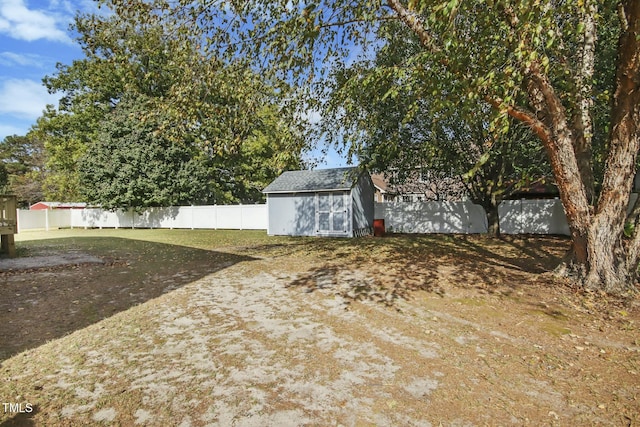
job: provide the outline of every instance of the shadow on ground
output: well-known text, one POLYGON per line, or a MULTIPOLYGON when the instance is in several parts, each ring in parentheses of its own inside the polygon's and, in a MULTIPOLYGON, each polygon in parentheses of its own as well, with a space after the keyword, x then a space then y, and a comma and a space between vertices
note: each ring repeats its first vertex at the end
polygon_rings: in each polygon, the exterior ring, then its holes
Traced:
POLYGON ((34 420, 34 418, 39 411, 37 405, 27 407, 26 404, 20 404, 18 410, 12 418, 0 423, 0 427, 28 427, 37 425, 34 420))
POLYGON ((77 237, 65 239, 34 240, 28 252, 32 255, 83 253, 101 258, 105 263, 72 264, 47 268, 34 268, 0 273, 0 361, 18 353, 71 333, 137 305, 181 287, 202 277, 241 262, 256 259, 248 256, 145 241, 116 238, 77 237))
POLYGON ((553 270, 561 261, 569 246, 568 238, 553 236, 504 236, 497 239, 482 235, 419 235, 393 234, 383 238, 365 238, 345 240, 325 239, 307 242, 308 251, 316 250, 323 264, 298 277, 288 285, 293 288, 301 288, 306 292, 330 288, 348 301, 369 300, 392 306, 397 299, 409 299, 415 291, 425 291, 440 295, 444 294, 448 286, 477 288, 490 293, 496 292, 509 293, 516 287, 533 280, 541 274, 553 270), (354 271, 363 272, 359 276, 354 271))

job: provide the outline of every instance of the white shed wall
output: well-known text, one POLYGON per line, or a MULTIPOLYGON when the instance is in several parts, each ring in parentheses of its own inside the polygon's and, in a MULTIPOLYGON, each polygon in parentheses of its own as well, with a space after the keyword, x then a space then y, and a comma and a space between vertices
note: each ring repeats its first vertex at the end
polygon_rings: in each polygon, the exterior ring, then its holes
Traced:
POLYGON ((316 232, 315 199, 315 193, 288 193, 286 194, 270 194, 267 196, 268 218, 268 226, 267 231, 269 235, 286 235, 309 236, 315 236, 316 232))

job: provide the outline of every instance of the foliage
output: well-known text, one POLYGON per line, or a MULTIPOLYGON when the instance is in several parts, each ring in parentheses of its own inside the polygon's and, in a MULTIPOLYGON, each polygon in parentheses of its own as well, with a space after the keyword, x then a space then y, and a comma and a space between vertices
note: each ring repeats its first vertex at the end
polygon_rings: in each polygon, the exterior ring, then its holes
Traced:
POLYGON ((104 115, 92 109, 84 110, 79 106, 72 112, 54 109, 52 106, 48 106, 43 115, 38 120, 32 131, 43 143, 45 155, 45 165, 48 172, 43 183, 43 191, 46 199, 58 201, 78 201, 80 197, 80 189, 78 181, 78 160, 84 154, 87 144, 96 136, 98 123, 104 115))
POLYGON ((75 25, 86 58, 69 65, 59 65, 57 74, 44 79, 49 91, 62 91, 64 95, 58 109, 50 108, 39 121, 36 129, 45 142, 51 174, 47 184, 48 194, 57 200, 78 199, 92 193, 88 188, 82 188, 80 179, 94 173, 79 169, 88 163, 80 161, 98 138, 105 138, 103 123, 118 117, 112 113, 124 99, 144 98, 144 111, 139 111, 140 119, 152 121, 165 139, 179 145, 190 144, 191 152, 197 158, 208 157, 207 162, 215 179, 212 183, 213 200, 220 202, 254 201, 262 198, 261 194, 244 190, 256 176, 265 175, 264 179, 272 179, 285 169, 298 167, 304 143, 297 128, 288 125, 286 112, 279 111, 277 94, 265 81, 239 61, 225 63, 203 52, 187 26, 147 20, 139 16, 134 17, 107 3, 114 13, 106 15, 83 15, 77 17, 75 25), (288 156, 272 156, 266 159, 246 159, 259 134, 269 135, 274 152, 287 152, 288 156), (248 164, 260 165, 259 171, 249 168, 248 164))
POLYGON ((7 186, 9 178, 9 177, 6 165, 4 163, 0 163, 0 187, 3 194, 9 193, 11 191, 7 191, 7 186))
MULTIPOLYGON (((154 1, 154 17, 171 12, 176 19, 195 22, 207 37, 212 48, 234 57, 240 52, 252 54, 268 63, 273 73, 301 82, 305 79, 315 82, 316 74, 349 59, 344 52, 355 45, 375 45, 375 35, 386 22, 396 21, 410 31, 419 42, 418 48, 398 66, 380 70, 398 83, 396 87, 442 95, 443 102, 430 109, 431 113, 459 98, 489 103, 498 114, 492 129, 507 131, 503 118, 508 115, 531 128, 545 148, 561 197, 572 235, 572 254, 562 274, 571 276, 584 286, 618 292, 630 289, 637 280, 637 268, 640 257, 640 227, 629 240, 624 237, 625 217, 639 150, 638 119, 640 111, 640 4, 635 0, 580 0, 539 2, 432 0, 374 0, 355 2, 339 0, 310 3, 302 1, 192 2, 187 0, 174 2, 154 1), (610 117, 609 132, 602 150, 594 150, 593 137, 604 133, 593 128, 602 120, 594 120, 594 99, 605 100, 610 96, 610 107, 599 117, 610 117), (595 89, 600 79, 596 74, 604 76, 604 84, 612 83, 612 94, 597 94, 595 89), (599 189, 595 184, 598 166, 602 164, 602 183, 599 189), (618 11, 619 18, 613 22, 611 11, 618 11)), ((474 113, 464 101, 458 114, 467 118, 474 113)), ((139 3, 122 2, 121 7, 135 11, 142 9, 139 3)), ((633 209, 635 223, 640 222, 640 209, 633 209)), ((374 81, 376 77, 362 80, 365 86, 374 81)), ((312 92, 319 87, 312 84, 306 87, 312 92)))
POLYGON ((25 136, 12 135, 6 137, 0 144, 0 183, 4 188, 5 193, 13 194, 17 196, 18 207, 26 207, 42 199, 42 181, 45 174, 42 142, 34 134, 30 133, 25 136))
POLYGON ((147 207, 154 207, 191 204, 206 202, 209 198, 209 176, 203 156, 197 156, 192 146, 175 142, 163 135, 159 128, 164 123, 146 117, 146 106, 143 98, 134 101, 127 99, 122 99, 100 128, 97 140, 89 146, 86 152, 79 162, 80 184, 86 200, 108 209, 131 208, 140 210, 147 207))
POLYGON ((417 168, 427 168, 433 175, 447 178, 451 182, 465 182, 470 199, 492 213, 496 223, 490 228, 490 232, 498 232, 497 215, 498 204, 505 198, 536 183, 542 183, 549 179, 551 172, 541 147, 529 130, 513 120, 492 121, 492 108, 483 101, 460 99, 454 104, 439 93, 425 92, 422 88, 426 85, 417 74, 410 76, 399 76, 393 72, 420 49, 419 41, 402 27, 394 24, 381 28, 378 52, 373 60, 361 60, 349 66, 338 67, 334 73, 323 110, 327 119, 322 124, 322 131, 335 144, 345 143, 364 166, 376 171, 389 172, 401 182, 410 177, 417 168), (495 130, 497 124, 503 124, 505 129, 495 130))

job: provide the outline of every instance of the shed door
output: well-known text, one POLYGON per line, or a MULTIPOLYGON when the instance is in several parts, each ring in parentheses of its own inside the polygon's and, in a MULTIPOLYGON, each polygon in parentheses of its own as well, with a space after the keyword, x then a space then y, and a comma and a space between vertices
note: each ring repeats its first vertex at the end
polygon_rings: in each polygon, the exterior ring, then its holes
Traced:
POLYGON ((319 234, 335 234, 344 235, 348 233, 348 217, 347 210, 348 192, 332 192, 330 193, 317 193, 316 198, 316 229, 319 234))

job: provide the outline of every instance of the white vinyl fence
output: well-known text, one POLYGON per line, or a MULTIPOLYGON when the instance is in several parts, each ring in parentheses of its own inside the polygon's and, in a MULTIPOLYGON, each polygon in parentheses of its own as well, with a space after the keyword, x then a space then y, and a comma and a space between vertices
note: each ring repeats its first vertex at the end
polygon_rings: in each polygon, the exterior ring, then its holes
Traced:
POLYGON ((375 219, 385 219, 385 229, 390 232, 419 233, 484 233, 487 229, 487 222, 485 213, 483 208, 470 202, 400 202, 396 203, 375 203, 375 219))
MULTIPOLYGON (((375 218, 384 219, 386 231, 394 232, 425 233, 485 233, 487 229, 487 220, 485 212, 481 206, 468 202, 432 202, 400 203, 375 203, 375 218)), ((501 232, 507 234, 569 234, 569 229, 561 202, 557 199, 549 200, 509 200, 500 204, 499 211, 501 232)))
MULTIPOLYGON (((97 209, 18 210, 18 231, 58 228, 161 228, 204 229, 246 229, 267 230, 267 204, 255 205, 199 206, 152 208, 138 214, 132 211, 120 211, 114 212, 97 209)), ((419 202, 415 203, 375 203, 375 219, 385 219, 385 229, 390 232, 427 233, 483 233, 487 231, 487 220, 483 208, 470 202, 419 202)), ((516 200, 503 202, 499 208, 501 232, 508 234, 570 234, 563 208, 559 199, 549 200, 516 200)))
POLYGON ((92 208, 84 209, 18 210, 18 227, 19 231, 34 229, 69 228, 172 228, 195 229, 267 229, 267 214, 266 205, 258 205, 193 206, 158 208, 151 208, 139 214, 132 211, 110 211, 92 208))
POLYGON ((502 232, 506 234, 556 234, 571 235, 562 204, 559 199, 551 199, 549 200, 511 200, 502 202, 499 206, 500 227, 502 232))
POLYGON ((18 210, 17 213, 18 232, 26 230, 41 229, 48 230, 52 228, 65 228, 71 226, 71 211, 66 209, 60 209, 56 210, 18 210))

